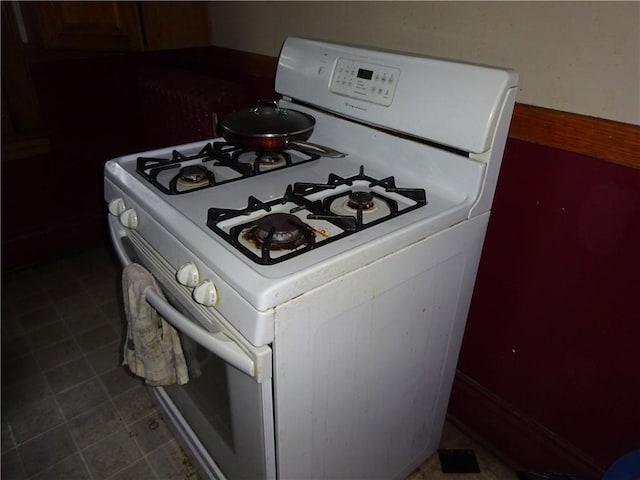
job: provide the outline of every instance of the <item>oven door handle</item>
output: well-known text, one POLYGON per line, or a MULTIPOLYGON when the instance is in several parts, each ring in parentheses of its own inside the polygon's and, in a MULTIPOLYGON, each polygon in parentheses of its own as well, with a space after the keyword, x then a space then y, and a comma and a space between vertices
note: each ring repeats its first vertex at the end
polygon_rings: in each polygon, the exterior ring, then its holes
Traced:
MULTIPOLYGON (((174 327, 182 332, 191 339, 239 370, 261 381, 268 377, 269 371, 256 371, 256 363, 241 347, 228 336, 221 332, 214 333, 206 330, 188 319, 147 286, 145 290, 145 300, 157 311, 174 327)), ((127 234, 119 224, 117 217, 109 216, 109 229, 115 253, 124 268, 133 262, 124 248, 122 240, 127 234)))
POLYGON ((157 311, 174 327, 179 330, 201 346, 222 359, 239 370, 253 377, 255 376, 255 363, 238 345, 222 332, 213 333, 206 330, 188 319, 173 307, 149 287, 144 290, 146 301, 157 311))

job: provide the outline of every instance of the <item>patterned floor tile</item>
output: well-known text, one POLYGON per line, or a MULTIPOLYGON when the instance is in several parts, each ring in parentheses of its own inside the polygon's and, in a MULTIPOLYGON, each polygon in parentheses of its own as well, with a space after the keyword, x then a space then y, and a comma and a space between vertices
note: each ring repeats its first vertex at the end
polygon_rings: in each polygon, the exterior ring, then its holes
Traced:
POLYGON ((54 396, 50 396, 14 412, 7 419, 10 424, 15 441, 20 444, 65 422, 54 396))
POLYGON ((141 459, 132 465, 119 472, 109 479, 110 480, 164 480, 165 477, 159 478, 151 468, 146 459, 141 459))
POLYGON ((156 410, 155 404, 149 394, 147 387, 141 385, 120 395, 113 398, 113 401, 121 417, 126 423, 130 424, 155 412, 156 410))
POLYGON ((44 372, 45 377, 52 390, 56 393, 63 391, 91 378, 94 374, 91 368, 84 357, 80 357, 67 363, 44 372))
POLYGON ((164 420, 157 411, 152 414, 137 421, 130 426, 130 433, 135 436, 143 452, 148 453, 156 449, 169 441, 172 436, 164 420))
MULTIPOLYGON (((43 471, 30 480, 93 480, 82 458, 78 452, 73 454, 58 463, 43 471)), ((137 480, 143 480, 142 476, 137 480)))
POLYGON ((99 441, 105 437, 117 431, 126 428, 110 401, 107 401, 69 421, 69 428, 74 439, 80 448, 87 447, 99 441))
POLYGON ((101 383, 96 376, 86 381, 61 393, 57 394, 57 401, 66 419, 69 420, 91 410, 97 405, 107 402, 109 398, 101 383))
POLYGON ((76 452, 76 447, 73 441, 66 425, 62 425, 53 429, 18 446, 17 449, 27 474, 31 476, 49 468, 76 452))
POLYGON ((15 480, 23 480, 27 479, 27 474, 22 463, 22 461, 16 449, 14 448, 10 450, 2 453, 1 458, 0 478, 15 480))
POLYGON ((193 465, 189 460, 185 458, 184 453, 178 444, 174 439, 167 443, 147 456, 148 461, 156 472, 162 472, 162 476, 163 480, 198 480, 200 477, 193 465))
POLYGON ((142 454, 133 437, 130 436, 128 430, 123 428, 114 434, 105 438, 82 451, 82 453, 87 462, 90 472, 96 480, 101 479, 105 479, 114 474, 133 464, 142 458, 142 454))

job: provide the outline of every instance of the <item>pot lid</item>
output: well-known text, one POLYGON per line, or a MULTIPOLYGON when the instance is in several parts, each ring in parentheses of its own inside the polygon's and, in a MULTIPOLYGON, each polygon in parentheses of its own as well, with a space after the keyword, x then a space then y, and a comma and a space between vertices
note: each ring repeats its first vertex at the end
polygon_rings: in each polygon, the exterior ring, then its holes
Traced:
POLYGON ((295 110, 280 108, 275 101, 268 101, 260 100, 255 108, 233 112, 225 117, 221 123, 223 131, 233 134, 251 137, 256 136, 265 136, 269 137, 280 136, 292 136, 307 133, 314 128, 315 120, 312 116, 295 110))

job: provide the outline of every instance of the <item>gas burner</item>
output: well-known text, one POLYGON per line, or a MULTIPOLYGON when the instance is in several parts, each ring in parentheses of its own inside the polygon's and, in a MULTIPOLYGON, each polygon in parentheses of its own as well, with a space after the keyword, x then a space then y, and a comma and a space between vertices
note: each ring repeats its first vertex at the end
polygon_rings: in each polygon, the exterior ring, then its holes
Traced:
POLYGON ((199 187, 216 183, 215 181, 213 173, 203 166, 197 165, 190 165, 181 168, 177 177, 176 180, 177 185, 188 188, 193 187, 199 187))
POLYGON ((374 194, 370 191, 357 191, 348 193, 346 202, 344 206, 345 210, 351 211, 355 213, 359 211, 366 213, 371 213, 377 210, 378 207, 374 199, 374 194))
POLYGON ((272 265, 335 241, 426 205, 426 193, 424 189, 408 188, 397 188, 393 176, 378 180, 365 174, 362 165, 358 174, 347 179, 331 173, 326 183, 296 183, 287 187, 284 196, 265 202, 249 195, 247 207, 239 209, 213 208, 208 209, 207 226, 256 263, 263 265, 272 265))
POLYGON ((257 152, 253 163, 256 173, 271 169, 280 168, 291 165, 291 158, 289 154, 285 152, 257 152))
POLYGON ((296 216, 288 213, 273 213, 265 216, 256 221, 255 226, 246 233, 253 236, 260 246, 265 246, 270 250, 293 250, 306 243, 305 231, 308 231, 309 227, 296 216))
POLYGON ((136 160, 136 171, 159 190, 168 195, 178 195, 216 186, 226 183, 288 167, 299 165, 319 159, 318 155, 292 149, 279 152, 258 152, 241 148, 223 141, 208 142, 204 146, 194 145, 187 145, 180 147, 182 151, 175 149, 166 151, 162 155, 151 157, 139 156, 136 160))
POLYGON ((250 176, 268 172, 273 170, 287 167, 293 165, 291 155, 285 151, 263 151, 239 150, 231 155, 232 162, 245 171, 247 176, 250 176))

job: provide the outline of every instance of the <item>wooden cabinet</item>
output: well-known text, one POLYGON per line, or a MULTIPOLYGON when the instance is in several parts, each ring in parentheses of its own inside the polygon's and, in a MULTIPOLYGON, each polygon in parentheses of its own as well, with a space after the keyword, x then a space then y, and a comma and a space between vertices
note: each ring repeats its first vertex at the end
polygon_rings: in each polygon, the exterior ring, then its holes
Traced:
POLYGON ((130 2, 120 1, 86 2, 66 1, 68 2, 21 2, 21 8, 25 17, 29 40, 47 49, 56 49, 102 51, 137 51, 160 50, 197 47, 210 45, 210 22, 208 14, 208 2, 130 2))
POLYGON ((210 33, 211 21, 209 17, 208 2, 182 2, 161 1, 157 2, 140 2, 141 17, 143 22, 145 35, 146 50, 159 50, 207 46, 211 45, 210 33))

